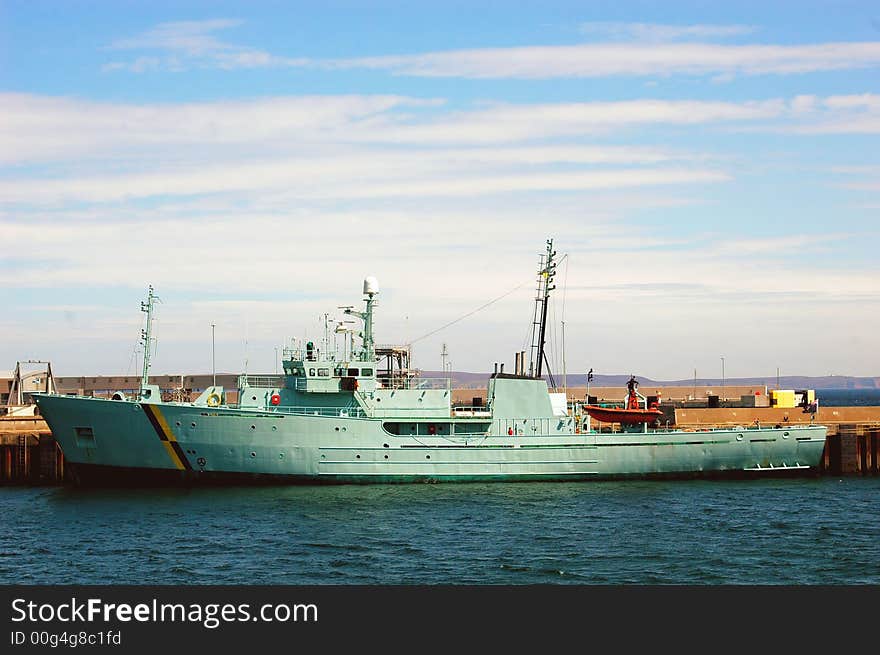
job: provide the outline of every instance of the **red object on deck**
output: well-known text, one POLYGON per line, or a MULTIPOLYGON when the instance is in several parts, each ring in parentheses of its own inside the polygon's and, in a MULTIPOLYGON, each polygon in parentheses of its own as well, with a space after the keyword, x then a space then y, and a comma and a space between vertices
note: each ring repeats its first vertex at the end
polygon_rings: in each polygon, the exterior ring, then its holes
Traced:
POLYGON ((632 425, 652 422, 664 416, 662 411, 658 409, 637 409, 609 408, 594 406, 584 406, 583 409, 593 418, 601 422, 614 423, 618 423, 624 425, 632 425))

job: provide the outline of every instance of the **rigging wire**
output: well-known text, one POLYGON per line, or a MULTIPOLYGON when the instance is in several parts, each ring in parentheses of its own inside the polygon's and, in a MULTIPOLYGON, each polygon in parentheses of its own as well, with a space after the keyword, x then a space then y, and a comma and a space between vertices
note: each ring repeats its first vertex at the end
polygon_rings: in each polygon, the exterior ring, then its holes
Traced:
MULTIPOLYGON (((136 361, 136 357, 138 353, 138 341, 135 341, 133 346, 132 351, 126 371, 126 376, 129 376, 132 368, 135 367, 136 361)), ((135 369, 135 375, 137 372, 135 369)))
POLYGON ((512 294, 531 282, 531 280, 521 284, 500 296, 469 312, 440 327, 433 330, 408 342, 407 346, 417 342, 435 334, 471 316, 512 294))
POLYGON ((563 289, 561 315, 562 339, 561 349, 563 382, 563 387, 567 389, 567 376, 565 356, 565 312, 567 288, 567 280, 569 264, 568 254, 566 252, 561 261, 565 261, 565 272, 563 280, 563 289))
MULTIPOLYGON (((522 352, 528 350, 530 361, 532 356, 531 345, 534 337, 533 335, 535 327, 535 314, 536 310, 533 305, 530 309, 528 319, 526 322, 526 329, 521 348, 522 352)), ((539 285, 535 292, 537 298, 540 292, 539 285)), ((525 368, 525 363, 522 364, 525 368)))
MULTIPOLYGON (((552 318, 552 325, 550 349, 550 357, 553 367, 557 375, 561 375, 562 370, 561 361, 564 357, 564 344, 560 336, 560 322, 556 318, 556 310, 557 304, 554 298, 551 304, 552 318)), ((562 256, 557 265, 566 262, 566 272, 563 284, 563 300, 561 308, 561 321, 564 326, 565 304, 565 294, 567 282, 568 260, 568 255, 567 253, 562 256)))

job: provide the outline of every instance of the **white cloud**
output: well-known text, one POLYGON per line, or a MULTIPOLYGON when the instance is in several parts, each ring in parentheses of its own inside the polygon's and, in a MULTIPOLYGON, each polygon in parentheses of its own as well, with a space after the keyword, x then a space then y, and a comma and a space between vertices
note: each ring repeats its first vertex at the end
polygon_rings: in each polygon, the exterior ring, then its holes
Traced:
POLYGON ((78 99, 7 93, 0 95, 0 163, 15 163, 122 154, 129 158, 151 149, 173 147, 179 155, 185 153, 181 146, 198 144, 213 147, 246 144, 258 144, 264 147, 293 138, 301 142, 327 142, 339 130, 350 130, 358 124, 396 108, 430 105, 437 102, 397 96, 302 96, 202 103, 158 104, 119 104, 88 101, 78 99))
POLYGON ((76 202, 112 202, 154 197, 272 191, 282 192, 292 199, 339 199, 420 196, 478 195, 532 191, 602 189, 674 184, 718 182, 729 179, 726 174, 710 170, 673 168, 647 168, 569 172, 537 171, 505 173, 491 166, 468 166, 461 156, 444 162, 434 153, 407 155, 365 153, 358 155, 273 161, 242 165, 233 163, 166 172, 92 177, 74 177, 58 180, 28 180, 0 181, 0 198, 9 203, 54 204, 76 202))
POLYGON ((880 179, 870 181, 854 182, 843 185, 846 189, 847 188, 855 190, 870 191, 880 191, 880 179))
POLYGON ((842 241, 852 238, 853 235, 845 233, 834 233, 830 234, 793 234, 782 237, 742 238, 727 238, 713 245, 713 251, 720 254, 747 257, 762 255, 781 256, 785 253, 795 251, 802 255, 808 252, 827 250, 842 241))
POLYGON ((306 60, 279 57, 258 49, 235 45, 218 39, 213 33, 238 26, 243 21, 224 19, 162 23, 139 35, 114 41, 107 49, 114 50, 137 50, 162 51, 170 54, 160 56, 140 57, 130 62, 110 62, 101 68, 106 72, 125 70, 137 73, 165 70, 178 72, 192 68, 214 67, 228 70, 280 66, 300 66, 306 64, 306 60))
POLYGON ((806 113, 816 109, 818 100, 815 95, 799 95, 794 98, 791 103, 791 108, 794 113, 806 113))
POLYGON ((621 42, 611 41, 570 45, 487 48, 339 59, 323 59, 281 56, 251 47, 236 45, 217 39, 215 32, 236 27, 241 21, 223 19, 200 21, 163 23, 137 36, 118 40, 109 47, 113 50, 140 50, 164 53, 160 55, 143 56, 129 62, 112 61, 104 65, 103 70, 109 72, 123 70, 142 72, 164 69, 174 71, 206 67, 228 69, 275 67, 385 70, 397 75, 433 77, 548 79, 565 77, 582 78, 618 76, 708 75, 721 82, 738 75, 791 74, 866 68, 880 66, 880 42, 835 42, 789 45, 759 44, 732 45, 680 42, 675 39, 727 37, 749 34, 756 29, 746 25, 673 25, 638 23, 588 23, 583 26, 584 31, 626 38, 621 42))
POLYGON ((803 100, 803 96, 796 98, 793 108, 796 114, 804 114, 803 120, 795 120, 786 130, 806 134, 880 134, 880 95, 867 93, 868 94, 830 96, 819 100, 813 96, 807 96, 808 100, 803 100))
POLYGON ((646 100, 518 105, 496 104, 451 112, 440 100, 390 96, 329 96, 268 98, 230 102, 138 105, 105 103, 19 94, 0 94, 0 162, 10 167, 0 182, 0 201, 8 206, 61 207, 67 202, 116 203, 149 198, 237 196, 253 202, 256 195, 279 203, 306 200, 478 196, 543 191, 579 191, 643 186, 700 185, 730 179, 710 154, 663 148, 592 143, 593 136, 648 126, 730 125, 735 129, 831 132, 840 124, 853 125, 878 120, 878 98, 871 94, 738 102, 646 100), (15 172, 24 164, 50 164, 48 169, 25 174, 15 172))
POLYGON ((636 101, 518 105, 498 104, 468 111, 446 112, 440 100, 393 96, 303 96, 206 103, 162 104, 116 104, 21 94, 0 94, 0 165, 76 159, 79 167, 85 160, 117 155, 128 161, 149 153, 163 152, 163 164, 168 166, 168 150, 173 148, 171 162, 186 158, 190 147, 198 146, 213 157, 219 149, 235 149, 236 156, 298 152, 310 153, 318 143, 326 154, 328 146, 349 143, 377 143, 417 145, 514 143, 556 137, 576 137, 647 124, 693 125, 698 123, 743 122, 776 118, 787 111, 783 100, 732 103, 703 101, 636 101))
POLYGON ((360 139, 407 143, 489 143, 568 136, 594 135, 632 127, 650 125, 690 125, 702 123, 748 121, 774 118, 784 113, 785 107, 782 100, 736 103, 704 101, 685 101, 636 100, 634 101, 516 105, 496 104, 487 108, 444 115, 434 120, 424 120, 418 123, 380 125, 363 134, 360 139))
POLYGON ((226 19, 210 19, 201 21, 183 21, 162 23, 138 36, 116 40, 110 45, 110 49, 126 50, 135 49, 164 49, 181 51, 193 55, 198 55, 234 47, 218 40, 212 33, 221 30, 239 26, 243 21, 226 19))
POLYGON ((541 46, 477 49, 335 60, 321 64, 333 68, 360 68, 389 71, 398 75, 425 77, 458 77, 475 79, 506 78, 528 79, 583 78, 627 75, 648 76, 680 74, 695 75, 741 74, 745 75, 790 74, 875 67, 880 65, 880 42, 832 42, 817 44, 793 45, 724 45, 700 43, 633 43, 617 44, 611 43, 558 46, 541 46))
POLYGON ((737 24, 724 25, 710 24, 700 24, 682 25, 632 22, 602 22, 596 21, 581 24, 581 32, 590 35, 595 34, 616 39, 635 40, 662 41, 691 38, 732 37, 754 33, 758 28, 754 26, 737 24))

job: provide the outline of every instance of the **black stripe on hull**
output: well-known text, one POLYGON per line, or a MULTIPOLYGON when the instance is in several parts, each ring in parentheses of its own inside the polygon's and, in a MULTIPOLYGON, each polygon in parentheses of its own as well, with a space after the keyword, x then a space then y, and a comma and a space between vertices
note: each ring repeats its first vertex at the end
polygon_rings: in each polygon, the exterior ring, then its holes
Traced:
POLYGON ((740 480, 819 477, 819 469, 769 469, 761 471, 743 470, 641 474, 585 475, 581 479, 571 475, 564 478, 540 479, 531 478, 511 480, 510 476, 484 476, 465 481, 458 477, 452 482, 445 481, 442 476, 408 476, 395 479, 390 477, 379 480, 352 476, 329 476, 290 475, 142 468, 68 463, 74 485, 88 487, 259 486, 360 484, 442 483, 517 482, 539 482, 560 481, 564 482, 626 480, 740 480))
POLYGON ((166 442, 172 449, 179 460, 181 465, 188 471, 193 471, 192 467, 189 462, 180 445, 175 439, 169 439, 165 433, 154 408, 149 404, 145 403, 141 403, 142 408, 161 441, 166 442))
POLYGON ((146 415, 161 441, 168 441, 157 418, 149 404, 143 403, 141 405, 145 415, 146 415))

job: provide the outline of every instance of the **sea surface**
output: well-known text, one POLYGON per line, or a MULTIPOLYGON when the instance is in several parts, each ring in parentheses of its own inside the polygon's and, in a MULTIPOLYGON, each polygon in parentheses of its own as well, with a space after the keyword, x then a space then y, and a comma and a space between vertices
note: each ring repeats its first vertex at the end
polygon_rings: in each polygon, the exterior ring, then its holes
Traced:
POLYGON ((880 406, 880 389, 816 389, 816 394, 820 401, 820 410, 822 406, 880 406))
POLYGON ((173 489, 86 490, 71 488, 0 488, 0 583, 103 584, 432 584, 455 583, 494 584, 568 583, 591 584, 880 584, 880 477, 785 479, 787 480, 463 484, 173 489))

